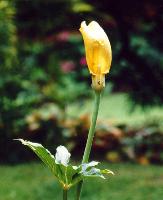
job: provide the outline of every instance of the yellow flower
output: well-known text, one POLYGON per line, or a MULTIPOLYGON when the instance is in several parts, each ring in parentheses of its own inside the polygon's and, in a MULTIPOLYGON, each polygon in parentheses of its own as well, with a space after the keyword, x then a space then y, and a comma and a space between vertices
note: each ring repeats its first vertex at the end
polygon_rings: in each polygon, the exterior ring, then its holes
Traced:
POLYGON ((92 75, 92 85, 97 84, 95 89, 97 90, 101 90, 105 85, 105 74, 109 73, 110 68, 111 64, 112 58, 111 46, 108 38, 105 32, 104 31, 97 22, 93 21, 87 26, 84 20, 81 24, 80 31, 83 37, 85 46, 87 64, 90 72, 92 75))
POLYGON ((87 26, 85 22, 85 21, 81 23, 80 33, 81 31, 84 41, 86 54, 86 58, 88 66, 90 73, 94 75, 105 74, 109 72, 110 67, 112 58, 111 47, 109 40, 105 32, 104 31, 97 22, 93 21, 87 26))

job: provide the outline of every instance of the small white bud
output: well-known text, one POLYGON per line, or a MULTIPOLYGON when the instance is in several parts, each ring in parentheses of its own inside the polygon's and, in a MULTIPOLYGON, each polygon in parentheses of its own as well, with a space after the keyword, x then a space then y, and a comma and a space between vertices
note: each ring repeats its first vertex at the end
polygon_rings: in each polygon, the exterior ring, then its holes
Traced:
POLYGON ((58 146, 56 150, 55 161, 57 164, 61 164, 65 166, 67 166, 71 155, 68 151, 64 146, 58 146))

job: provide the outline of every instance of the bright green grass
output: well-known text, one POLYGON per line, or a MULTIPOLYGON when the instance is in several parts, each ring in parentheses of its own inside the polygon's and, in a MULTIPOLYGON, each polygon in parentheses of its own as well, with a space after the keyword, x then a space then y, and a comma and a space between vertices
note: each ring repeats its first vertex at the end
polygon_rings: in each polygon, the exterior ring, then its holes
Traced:
MULTIPOLYGON (((133 107, 126 94, 122 93, 117 93, 119 94, 106 94, 108 95, 103 94, 101 100, 99 114, 98 119, 101 120, 106 119, 104 120, 109 120, 113 124, 125 124, 129 126, 136 126, 134 127, 142 126, 147 123, 155 121, 163 120, 163 107, 155 106, 149 107, 145 109, 144 109, 139 106, 133 107)), ((91 100, 87 100, 82 103, 75 103, 70 105, 67 110, 69 116, 77 117, 83 114, 90 114, 92 111, 93 101, 93 97, 91 100)))
MULTIPOLYGON (((89 180, 85 182, 82 195, 82 200, 161 200, 163 197, 163 168, 156 166, 140 166, 132 164, 113 164, 109 165, 107 163, 105 167, 108 167, 115 172, 115 176, 111 176, 108 180, 102 180, 98 178, 89 180)), ((61 192, 59 185, 49 170, 40 164, 32 163, 34 164, 27 164, 15 166, 14 167, 8 166, 0 166, 0 199, 3 200, 58 200, 62 199, 61 192)), ((74 200, 73 196, 74 190, 69 193, 69 200, 74 200)))

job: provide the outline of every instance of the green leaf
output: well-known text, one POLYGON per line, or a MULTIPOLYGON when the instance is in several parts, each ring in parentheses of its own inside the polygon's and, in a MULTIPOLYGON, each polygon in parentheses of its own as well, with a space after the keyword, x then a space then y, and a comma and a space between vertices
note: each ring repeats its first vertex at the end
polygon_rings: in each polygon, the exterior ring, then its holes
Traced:
POLYGON ((49 167, 52 172, 61 184, 64 189, 67 190, 71 187, 87 177, 99 177, 105 179, 104 175, 113 174, 113 172, 107 169, 101 170, 95 167, 99 164, 99 162, 93 161, 89 163, 85 163, 78 166, 76 166, 68 165, 69 159, 71 155, 68 151, 64 146, 61 146, 57 147, 55 157, 45 148, 40 144, 39 143, 35 143, 23 140, 24 139, 16 139, 19 141, 24 145, 28 146, 31 150, 33 150, 36 154, 45 164, 45 165, 49 167))
POLYGON ((55 159, 53 155, 45 148, 40 144, 39 143, 35 143, 31 142, 21 139, 15 139, 21 142, 22 144, 27 146, 36 153, 36 154, 44 163, 44 164, 48 166, 54 174, 56 176, 57 176, 56 172, 56 168, 57 164, 55 163, 55 159))
POLYGON ((107 169, 102 170, 95 167, 93 166, 96 166, 100 163, 98 162, 93 161, 89 163, 85 163, 81 165, 81 169, 80 173, 81 173, 83 177, 99 177, 105 179, 105 176, 103 175, 107 175, 111 174, 113 175, 115 174, 111 171, 107 169))
POLYGON ((40 144, 39 143, 35 143, 21 139, 15 139, 21 142, 22 144, 27 146, 36 153, 37 156, 44 162, 46 166, 48 166, 52 172, 61 184, 64 189, 68 189, 73 185, 81 180, 82 180, 82 175, 78 173, 80 171, 79 167, 70 165, 68 165, 68 161, 69 159, 67 156, 71 157, 70 156, 69 153, 65 147, 63 149, 63 146, 59 146, 61 150, 55 154, 57 155, 57 159, 55 159, 54 155, 53 155, 45 148, 40 144), (66 158, 65 155, 62 154, 66 153, 66 158), (76 178, 77 177, 79 178, 76 178))

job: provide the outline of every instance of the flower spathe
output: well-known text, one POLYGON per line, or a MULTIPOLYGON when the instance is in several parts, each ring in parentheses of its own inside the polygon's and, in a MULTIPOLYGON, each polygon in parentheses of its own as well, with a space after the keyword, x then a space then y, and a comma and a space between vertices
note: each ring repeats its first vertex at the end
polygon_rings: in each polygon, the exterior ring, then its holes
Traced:
POLYGON ((104 75, 108 73, 109 73, 110 68, 112 59, 112 55, 111 46, 108 38, 106 34, 99 24, 93 20, 88 26, 84 20, 81 24, 80 31, 83 37, 84 42, 85 46, 86 57, 87 63, 89 70, 92 75, 92 83, 97 85, 98 88, 98 84, 100 88, 105 86, 105 79, 104 75))
POLYGON ((111 46, 108 38, 106 34, 99 24, 97 22, 93 21, 87 26, 85 21, 84 20, 81 24, 80 33, 81 31, 84 41, 86 54, 86 58, 89 70, 92 75, 106 74, 109 73, 110 68, 111 64, 112 57, 111 46))

